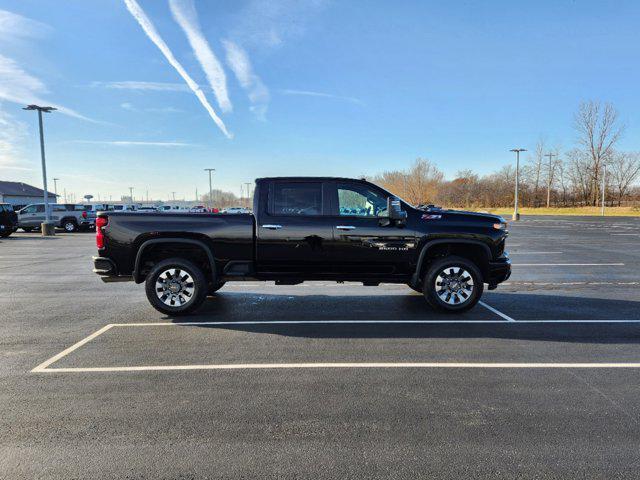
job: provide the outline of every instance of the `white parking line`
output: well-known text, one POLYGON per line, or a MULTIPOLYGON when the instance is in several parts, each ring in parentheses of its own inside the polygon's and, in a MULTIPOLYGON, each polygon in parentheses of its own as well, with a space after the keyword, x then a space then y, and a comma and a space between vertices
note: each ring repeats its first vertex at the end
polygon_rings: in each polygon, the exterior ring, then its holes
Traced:
POLYGON ((37 371, 40 373, 71 373, 94 372, 124 372, 157 371, 200 370, 229 370, 286 369, 371 368, 464 368, 505 369, 557 368, 565 369, 569 368, 592 369, 615 368, 640 368, 640 363, 482 363, 460 362, 399 362, 395 363, 387 362, 381 363, 275 363, 253 364, 216 364, 194 365, 155 365, 112 367, 80 367, 45 369, 37 371))
POLYGON ((492 312, 510 322, 515 322, 515 320, 509 316, 503 313, 487 304, 482 301, 479 301, 478 304, 479 304, 487 309, 492 312))
POLYGON ((624 263, 515 263, 511 266, 533 266, 531 267, 540 266, 624 266, 624 263))
POLYGON ((124 323, 108 324, 32 369, 32 373, 114 372, 178 370, 227 370, 250 369, 333 368, 640 368, 640 363, 492 363, 446 362, 402 362, 388 363, 384 362, 362 363, 293 363, 259 364, 164 365, 108 367, 71 367, 49 368, 51 365, 114 327, 182 326, 198 326, 202 325, 219 326, 242 325, 285 325, 340 324, 476 324, 507 324, 511 325, 530 324, 574 324, 578 323, 595 324, 611 324, 640 323, 640 320, 524 320, 516 321, 480 301, 484 307, 506 319, 504 320, 354 320, 252 321, 214 322, 165 322, 143 323, 124 323))
POLYGON ((564 253, 560 251, 545 252, 536 251, 532 252, 509 252, 509 255, 526 254, 524 255, 541 254, 560 254, 564 253))
POLYGON ((66 349, 42 363, 33 369, 32 372, 36 372, 43 371, 50 365, 59 360, 80 347, 84 345, 108 330, 112 328, 115 324, 108 324, 103 327, 97 331, 81 340, 70 347, 66 349))

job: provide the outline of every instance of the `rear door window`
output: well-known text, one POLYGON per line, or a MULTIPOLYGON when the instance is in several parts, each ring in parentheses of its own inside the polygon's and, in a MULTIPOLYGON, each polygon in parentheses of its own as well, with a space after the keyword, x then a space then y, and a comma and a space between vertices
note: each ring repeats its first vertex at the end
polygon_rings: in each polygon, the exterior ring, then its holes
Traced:
POLYGON ((292 183, 276 182, 273 186, 269 213, 273 215, 298 216, 313 216, 322 215, 323 211, 323 206, 322 183, 318 182, 306 182, 292 183))

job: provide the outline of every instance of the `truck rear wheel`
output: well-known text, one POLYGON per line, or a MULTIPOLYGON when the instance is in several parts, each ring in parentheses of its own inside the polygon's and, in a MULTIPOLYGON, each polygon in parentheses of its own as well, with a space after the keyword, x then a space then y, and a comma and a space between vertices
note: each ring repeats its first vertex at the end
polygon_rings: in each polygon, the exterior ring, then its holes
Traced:
POLYGON ((74 232, 78 229, 78 225, 74 219, 64 219, 62 223, 62 227, 63 227, 65 231, 70 233, 74 232))
POLYGON ((190 313, 199 307, 205 299, 208 291, 208 283, 201 269, 191 262, 181 258, 172 258, 162 261, 155 265, 146 277, 145 288, 147 297, 152 306, 157 310, 168 315, 178 316, 190 313))
POLYGON ((465 311, 471 309, 480 299, 483 292, 483 281, 481 273, 475 264, 466 258, 455 256, 448 256, 437 260, 428 268, 423 284, 423 294, 430 305, 436 309, 452 313, 465 311))

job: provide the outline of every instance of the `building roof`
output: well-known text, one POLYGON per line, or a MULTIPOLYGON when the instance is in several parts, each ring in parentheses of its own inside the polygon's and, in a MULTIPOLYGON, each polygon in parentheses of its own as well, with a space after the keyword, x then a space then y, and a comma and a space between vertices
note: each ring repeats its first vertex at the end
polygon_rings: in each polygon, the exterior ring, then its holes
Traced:
MULTIPOLYGON (((10 196, 27 196, 31 197, 36 196, 44 196, 44 191, 36 187, 20 182, 0 181, 0 194, 10 196)), ((48 196, 58 196, 51 192, 48 192, 48 196)))

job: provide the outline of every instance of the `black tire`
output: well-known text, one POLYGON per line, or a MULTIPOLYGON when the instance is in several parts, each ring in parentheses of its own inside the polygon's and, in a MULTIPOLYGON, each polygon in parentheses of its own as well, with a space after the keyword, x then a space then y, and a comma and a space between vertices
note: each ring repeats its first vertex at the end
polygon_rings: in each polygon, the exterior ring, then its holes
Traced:
POLYGON ((78 227, 77 222, 73 219, 64 219, 61 223, 62 228, 66 231, 64 232, 72 233, 77 231, 78 227))
POLYGON ((217 282, 215 283, 209 283, 209 286, 208 295, 212 295, 214 294, 223 287, 226 283, 227 282, 217 282))
POLYGON ((179 258, 171 258, 162 261, 154 266, 147 276, 145 283, 145 289, 148 300, 155 309, 165 314, 172 316, 185 315, 192 312, 200 306, 206 298, 208 290, 208 282, 202 270, 193 263, 185 259, 179 258), (165 290, 161 291, 156 290, 161 287, 157 284, 162 284, 165 290), (186 274, 188 278, 184 278, 182 273, 186 274), (176 291, 171 290, 175 287, 176 291))
POLYGON ((33 231, 33 228, 31 227, 20 227, 24 232, 29 233, 33 231))
POLYGON ((0 238, 6 238, 10 236, 13 232, 13 230, 2 230, 4 231, 0 232, 0 238))
POLYGON ((474 307, 481 297, 483 292, 483 277, 477 266, 471 261, 465 258, 456 256, 448 256, 435 261, 430 265, 423 282, 423 293, 427 301, 433 308, 443 311, 453 313, 466 311, 474 307), (469 277, 472 282, 465 280, 469 277), (435 285, 438 280, 439 285, 435 285))

